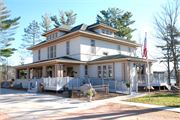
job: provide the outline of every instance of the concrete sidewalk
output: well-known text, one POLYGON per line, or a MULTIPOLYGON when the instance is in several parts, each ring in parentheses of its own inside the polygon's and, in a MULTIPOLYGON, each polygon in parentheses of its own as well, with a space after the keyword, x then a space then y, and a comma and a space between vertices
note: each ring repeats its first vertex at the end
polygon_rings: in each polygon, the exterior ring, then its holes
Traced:
POLYGON ((105 105, 105 103, 89 102, 77 100, 76 99, 66 98, 49 95, 47 95, 36 93, 29 93, 25 91, 21 91, 9 89, 3 89, 2 87, 0 95, 0 111, 10 116, 15 119, 22 120, 28 120, 44 118, 50 116, 59 115, 65 113, 76 111, 83 110, 91 108, 98 106, 105 105))

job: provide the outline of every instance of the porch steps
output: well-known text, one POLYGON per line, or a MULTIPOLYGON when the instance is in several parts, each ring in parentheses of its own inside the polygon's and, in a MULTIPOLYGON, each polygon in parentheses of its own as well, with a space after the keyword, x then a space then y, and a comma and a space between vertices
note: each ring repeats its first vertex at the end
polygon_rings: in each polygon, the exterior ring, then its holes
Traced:
POLYGON ((165 84, 166 88, 169 90, 171 90, 171 86, 167 84, 165 84))
POLYGON ((31 90, 27 90, 27 92, 36 93, 38 92, 38 89, 34 88, 31 88, 31 90))

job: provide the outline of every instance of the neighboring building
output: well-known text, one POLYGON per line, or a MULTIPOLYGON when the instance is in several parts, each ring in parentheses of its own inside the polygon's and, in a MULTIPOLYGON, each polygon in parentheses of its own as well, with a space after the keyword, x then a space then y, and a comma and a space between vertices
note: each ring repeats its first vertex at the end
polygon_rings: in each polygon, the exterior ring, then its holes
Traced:
MULTIPOLYGON (((74 27, 63 25, 57 28, 51 30, 41 35, 47 38, 46 40, 38 44, 26 49, 33 51, 33 63, 17 66, 13 66, 16 70, 16 79, 20 78, 19 77, 19 69, 27 69, 27 79, 30 79, 34 77, 40 78, 41 77, 49 77, 47 76, 56 77, 62 77, 71 76, 83 78, 86 77, 103 78, 108 79, 110 78, 119 81, 129 81, 137 75, 135 74, 146 74, 147 69, 146 68, 146 59, 136 58, 136 48, 142 46, 139 44, 133 43, 115 35, 114 32, 119 31, 116 29, 101 23, 97 23, 90 25, 82 24, 74 27), (73 75, 71 74, 72 68, 74 71, 73 75)), ((153 75, 152 63, 156 61, 150 59, 148 62, 150 66, 150 71, 153 75)))

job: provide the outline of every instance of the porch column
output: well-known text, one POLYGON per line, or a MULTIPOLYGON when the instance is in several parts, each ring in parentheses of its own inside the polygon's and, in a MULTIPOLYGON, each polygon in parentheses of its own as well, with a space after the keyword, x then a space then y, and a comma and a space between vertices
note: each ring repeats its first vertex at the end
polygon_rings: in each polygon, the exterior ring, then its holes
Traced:
POLYGON ((59 64, 55 64, 55 77, 60 77, 60 65, 59 64))
POLYGON ((15 79, 18 79, 18 71, 19 70, 15 69, 15 79))
POLYGON ((146 75, 147 71, 146 64, 143 65, 144 67, 143 75, 146 75))
POLYGON ((141 68, 141 64, 139 64, 139 74, 140 76, 142 71, 141 68))
POLYGON ((63 77, 63 64, 60 64, 60 77, 63 77))
POLYGON ((47 66, 43 66, 43 75, 41 76, 46 77, 47 77, 47 66))
POLYGON ((30 68, 27 68, 27 79, 31 78, 30 77, 30 68))
POLYGON ((152 63, 149 63, 150 74, 152 75, 153 73, 152 63))

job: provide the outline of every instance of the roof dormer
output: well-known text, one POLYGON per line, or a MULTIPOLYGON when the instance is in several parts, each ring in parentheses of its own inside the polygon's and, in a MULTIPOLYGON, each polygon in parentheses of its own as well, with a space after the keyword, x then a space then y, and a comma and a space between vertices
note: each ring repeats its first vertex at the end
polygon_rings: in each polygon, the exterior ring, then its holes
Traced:
POLYGON ((94 24, 89 26, 88 29, 94 30, 96 32, 100 34, 105 35, 112 37, 114 37, 114 32, 120 31, 118 29, 111 27, 102 23, 96 23, 94 24))

